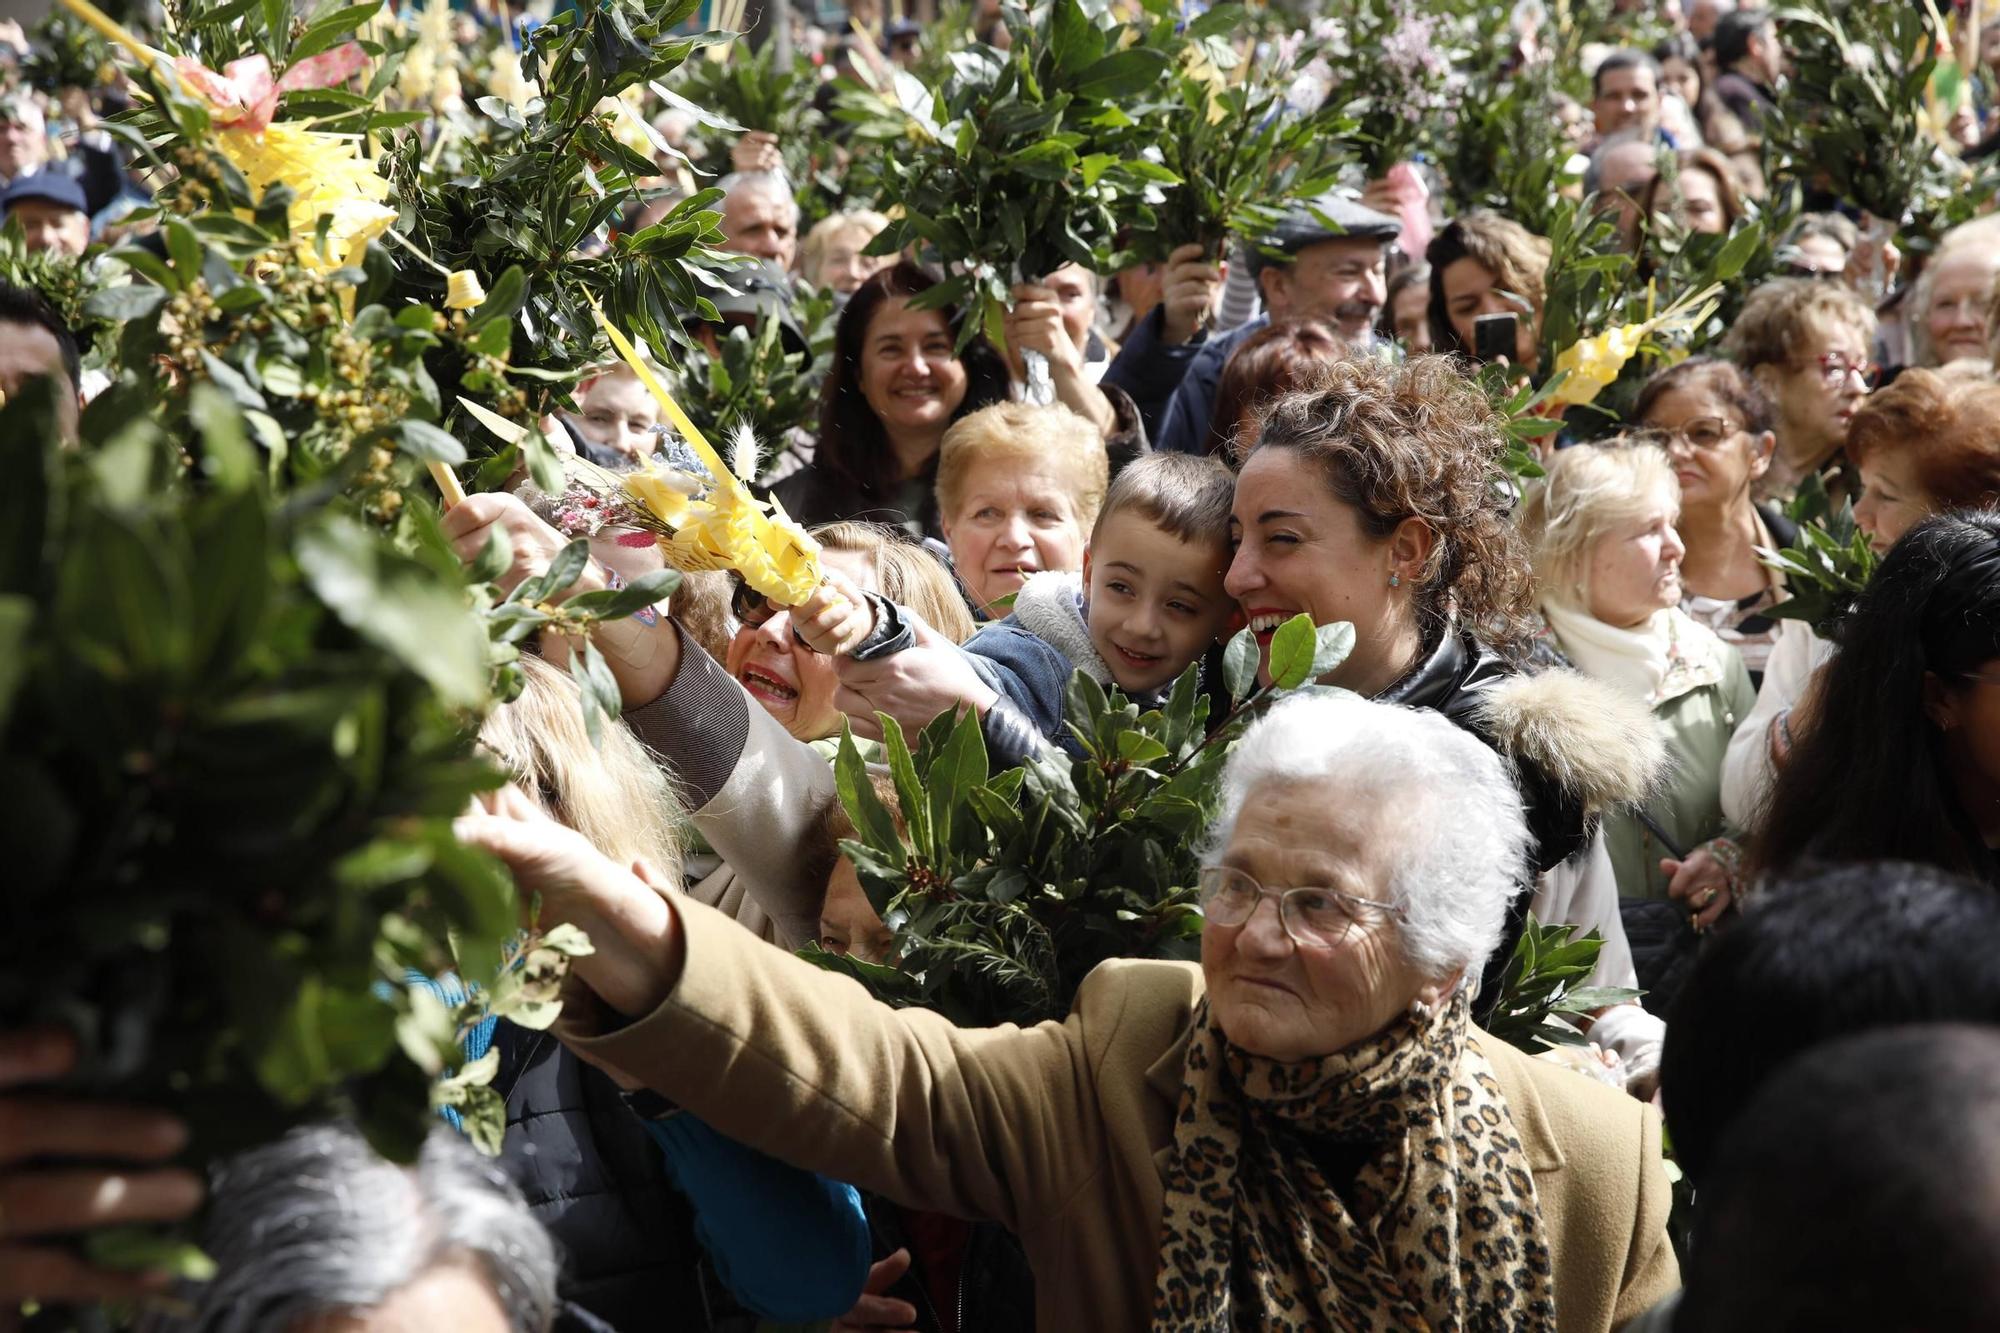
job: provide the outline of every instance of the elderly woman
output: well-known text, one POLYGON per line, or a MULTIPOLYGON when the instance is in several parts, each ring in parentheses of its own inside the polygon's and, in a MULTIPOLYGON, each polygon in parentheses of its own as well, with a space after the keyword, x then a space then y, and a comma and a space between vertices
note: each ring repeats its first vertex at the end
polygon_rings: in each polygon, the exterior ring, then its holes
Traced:
POLYGON ((820 220, 807 234, 801 248, 800 273, 808 283, 829 288, 844 300, 874 273, 895 263, 894 256, 871 256, 864 253, 872 240, 889 225, 886 216, 872 210, 858 209, 834 213, 820 220))
POLYGON ((1537 365, 1550 243, 1508 218, 1486 210, 1473 210, 1454 220, 1430 242, 1426 256, 1431 272, 1429 328, 1436 352, 1472 355, 1476 347, 1475 324, 1481 316, 1511 314, 1517 318, 1513 363, 1532 372, 1537 365))
POLYGON ((1945 234, 1916 286, 1911 314, 1913 364, 1924 367, 1940 367, 1962 359, 1986 360, 1990 357, 1988 315, 2000 274, 2000 218, 1988 217, 1969 222, 1945 234))
POLYGON ((1774 506, 1755 502, 1752 489, 1769 468, 1775 446, 1770 404, 1752 378, 1732 362, 1698 356, 1655 374, 1642 388, 1632 415, 1667 454, 1681 495, 1678 531, 1686 548, 1682 563, 1682 609, 1739 651, 1755 685, 1778 635, 1778 623, 1764 614, 1782 598, 1782 579, 1758 556, 1758 549, 1782 549, 1796 537, 1796 526, 1774 506))
POLYGON ((240 1154, 217 1167, 201 1244, 218 1268, 213 1280, 192 1288, 186 1306, 146 1323, 151 1333, 272 1333, 388 1333, 418 1327, 449 1328, 467 1333, 548 1333, 558 1312, 556 1247, 500 1170, 443 1126, 432 1133, 415 1164, 404 1168, 381 1159, 352 1126, 324 1125, 298 1128, 278 1141, 240 1154))
POLYGON ((1201 964, 1109 963, 1085 982, 1069 1020, 1028 1029, 960 1030, 931 1012, 888 1009, 845 980, 763 948, 697 905, 667 902, 560 827, 468 816, 461 835, 504 858, 552 916, 580 922, 599 948, 576 971, 602 1006, 569 1005, 558 1034, 581 1053, 782 1158, 835 1171, 902 1201, 1001 1222, 1019 1234, 1035 1269, 1039 1324, 1045 1328, 1416 1327, 1612 1330, 1672 1289, 1677 1273, 1664 1225, 1669 1204, 1653 1111, 1511 1050, 1469 1023, 1470 988, 1522 879, 1529 838, 1511 781, 1493 752, 1434 715, 1325 695, 1289 701, 1246 734, 1232 758, 1200 892, 1207 913, 1201 964))
MULTIPOLYGON (((1670 759, 1668 776, 1640 806, 1606 815, 1603 831, 1632 936, 1653 936, 1639 925, 1656 914, 1629 901, 1675 898, 1703 929, 1729 908, 1734 888, 1727 871, 1736 859, 1735 845, 1724 839, 1719 787, 1723 757, 1738 722, 1754 705, 1755 693, 1739 655, 1679 608, 1681 543, 1674 527, 1681 501, 1668 457, 1652 447, 1577 447, 1559 452, 1523 507, 1521 524, 1534 560, 1540 604, 1554 647, 1572 664, 1652 711, 1670 759), (1722 864, 1723 876, 1678 872, 1696 848, 1722 864)), ((1639 979, 1652 1005, 1663 1007, 1671 998, 1668 972, 1683 951, 1663 941, 1658 949, 1637 948, 1639 979)))
POLYGON ((1006 615, 1006 602, 1034 572, 1080 570, 1085 543, 1109 483, 1109 469, 1101 438, 1092 425, 1065 407, 997 404, 964 418, 946 432, 940 448, 936 484, 938 512, 955 569, 976 612, 982 619, 1006 615))
POLYGON ((1768 470, 1754 488, 1758 498, 1789 499, 1805 476, 1835 464, 1846 441, 1848 428, 1872 388, 1875 372, 1871 350, 1877 328, 1874 310, 1845 284, 1793 278, 1768 281, 1752 292, 1724 341, 1726 355, 1753 376, 1775 409, 1776 452, 1768 470))

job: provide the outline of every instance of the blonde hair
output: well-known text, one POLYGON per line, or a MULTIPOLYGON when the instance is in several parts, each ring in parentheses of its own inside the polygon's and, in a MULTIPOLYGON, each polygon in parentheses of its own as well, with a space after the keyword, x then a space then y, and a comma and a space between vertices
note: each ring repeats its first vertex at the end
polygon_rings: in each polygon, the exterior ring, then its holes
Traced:
POLYGON ((871 561, 882 596, 917 613, 924 621, 955 644, 969 639, 977 628, 953 579, 940 561, 896 529, 844 520, 815 528, 812 534, 824 549, 864 555, 871 561))
POLYGON ((800 272, 810 282, 819 285, 820 272, 834 239, 847 232, 865 232, 864 246, 889 226, 889 218, 874 210, 858 209, 833 213, 822 219, 809 230, 802 243, 800 255, 800 272))
POLYGON ((964 499, 970 471, 977 465, 996 462, 1024 467, 1054 463, 1061 465, 1070 482, 1070 493, 1080 527, 1087 531, 1094 522, 1109 484, 1109 466, 1101 433, 1094 425, 1066 407, 1000 402, 971 413, 951 425, 943 435, 937 460, 935 489, 940 517, 954 520, 964 499))
POLYGON ((601 745, 593 745, 586 730, 578 688, 568 673, 531 654, 522 656, 523 689, 517 698, 494 709, 481 728, 480 743, 531 797, 554 818, 583 834, 601 853, 625 866, 643 858, 668 881, 678 881, 681 865, 679 829, 682 813, 666 776, 622 721, 611 718, 603 728, 601 745))
POLYGON ((1665 451, 1645 444, 1581 445, 1557 451, 1542 481, 1530 490, 1520 511, 1519 521, 1535 575, 1538 600, 1584 606, 1588 600, 1587 578, 1592 548, 1600 537, 1616 525, 1642 517, 1656 499, 1665 496, 1673 509, 1679 509, 1678 486, 1665 451))

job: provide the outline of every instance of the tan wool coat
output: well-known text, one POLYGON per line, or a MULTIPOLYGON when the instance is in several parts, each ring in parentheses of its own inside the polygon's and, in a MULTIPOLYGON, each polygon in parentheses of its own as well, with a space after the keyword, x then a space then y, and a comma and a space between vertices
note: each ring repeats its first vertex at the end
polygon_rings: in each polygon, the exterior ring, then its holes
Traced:
MULTIPOLYGON (((661 1093, 746 1145, 913 1207, 999 1221, 1019 1235, 1036 1275, 1038 1322, 1045 1330, 1142 1330, 1150 1321, 1167 1162, 1192 1011, 1204 984, 1194 964, 1108 961, 1085 981, 1068 1021, 1030 1028, 958 1029, 936 1013, 883 1007, 855 983, 771 948, 719 913, 683 898, 674 901, 686 944, 686 967, 671 997, 657 1011, 615 1031, 603 1031, 576 1005, 556 1029, 579 1053, 661 1093)), ((1679 1286, 1665 1226, 1671 1199, 1653 1109, 1475 1031, 1475 1039, 1494 1067, 1529 1157, 1554 1267, 1559 1326, 1566 1333, 1615 1330, 1679 1286)))

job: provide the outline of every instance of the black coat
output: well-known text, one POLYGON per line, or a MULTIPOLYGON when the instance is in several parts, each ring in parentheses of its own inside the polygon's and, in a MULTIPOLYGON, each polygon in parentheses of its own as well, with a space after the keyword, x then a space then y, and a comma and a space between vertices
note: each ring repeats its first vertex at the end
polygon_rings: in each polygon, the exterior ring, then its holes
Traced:
MULTIPOLYGON (((1377 697, 1383 702, 1436 711, 1501 754, 1514 778, 1534 844, 1533 872, 1545 873, 1587 848, 1596 828, 1582 798, 1541 766, 1512 754, 1491 729, 1484 705, 1488 691, 1519 676, 1520 669, 1466 633, 1449 633, 1408 675, 1377 697)), ((1500 944, 1488 960, 1479 995, 1488 1005, 1499 997, 1499 980, 1523 930, 1533 896, 1532 886, 1512 899, 1500 944)))
MULTIPOLYGON (((494 1086, 507 1100, 507 1130, 501 1160, 535 1215, 556 1240, 563 1260, 562 1299, 619 1333, 646 1333, 650 1330, 750 1333, 757 1321, 742 1310, 716 1279, 694 1234, 692 1208, 666 1178, 661 1151, 608 1076, 580 1060, 551 1036, 502 1022, 494 1034, 502 1062, 494 1086)), ((593 1326, 572 1312, 557 1328, 582 1331, 593 1326)))

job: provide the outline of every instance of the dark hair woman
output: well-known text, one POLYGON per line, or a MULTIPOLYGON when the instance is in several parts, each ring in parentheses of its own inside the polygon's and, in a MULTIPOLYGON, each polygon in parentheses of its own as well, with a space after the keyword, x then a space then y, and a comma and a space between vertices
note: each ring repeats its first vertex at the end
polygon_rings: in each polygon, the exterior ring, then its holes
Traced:
POLYGON ((833 362, 821 394, 818 437, 813 464, 777 482, 770 492, 794 519, 808 526, 847 520, 874 521, 901 525, 916 535, 942 537, 934 497, 934 471, 944 429, 964 414, 1007 398, 1008 375, 1004 364, 982 338, 975 338, 962 355, 954 351, 960 315, 956 308, 910 309, 910 300, 938 284, 937 277, 915 264, 901 262, 870 277, 852 294, 836 326, 833 362))
POLYGON ((1432 240, 1425 255, 1430 269, 1429 332, 1437 353, 1473 354, 1476 322, 1482 316, 1511 314, 1517 318, 1514 364, 1531 371, 1536 368, 1551 243, 1514 221, 1490 210, 1475 209, 1453 220, 1432 240))
POLYGON ((1852 612, 1840 647, 1823 673, 1812 724, 1799 734, 1779 776, 1753 850, 1757 866, 1779 873, 1808 859, 1843 862, 1897 859, 1926 863, 1996 881, 2000 871, 1992 846, 2000 841, 2000 512, 1982 510, 1930 518, 1908 532, 1890 552, 1852 612))

